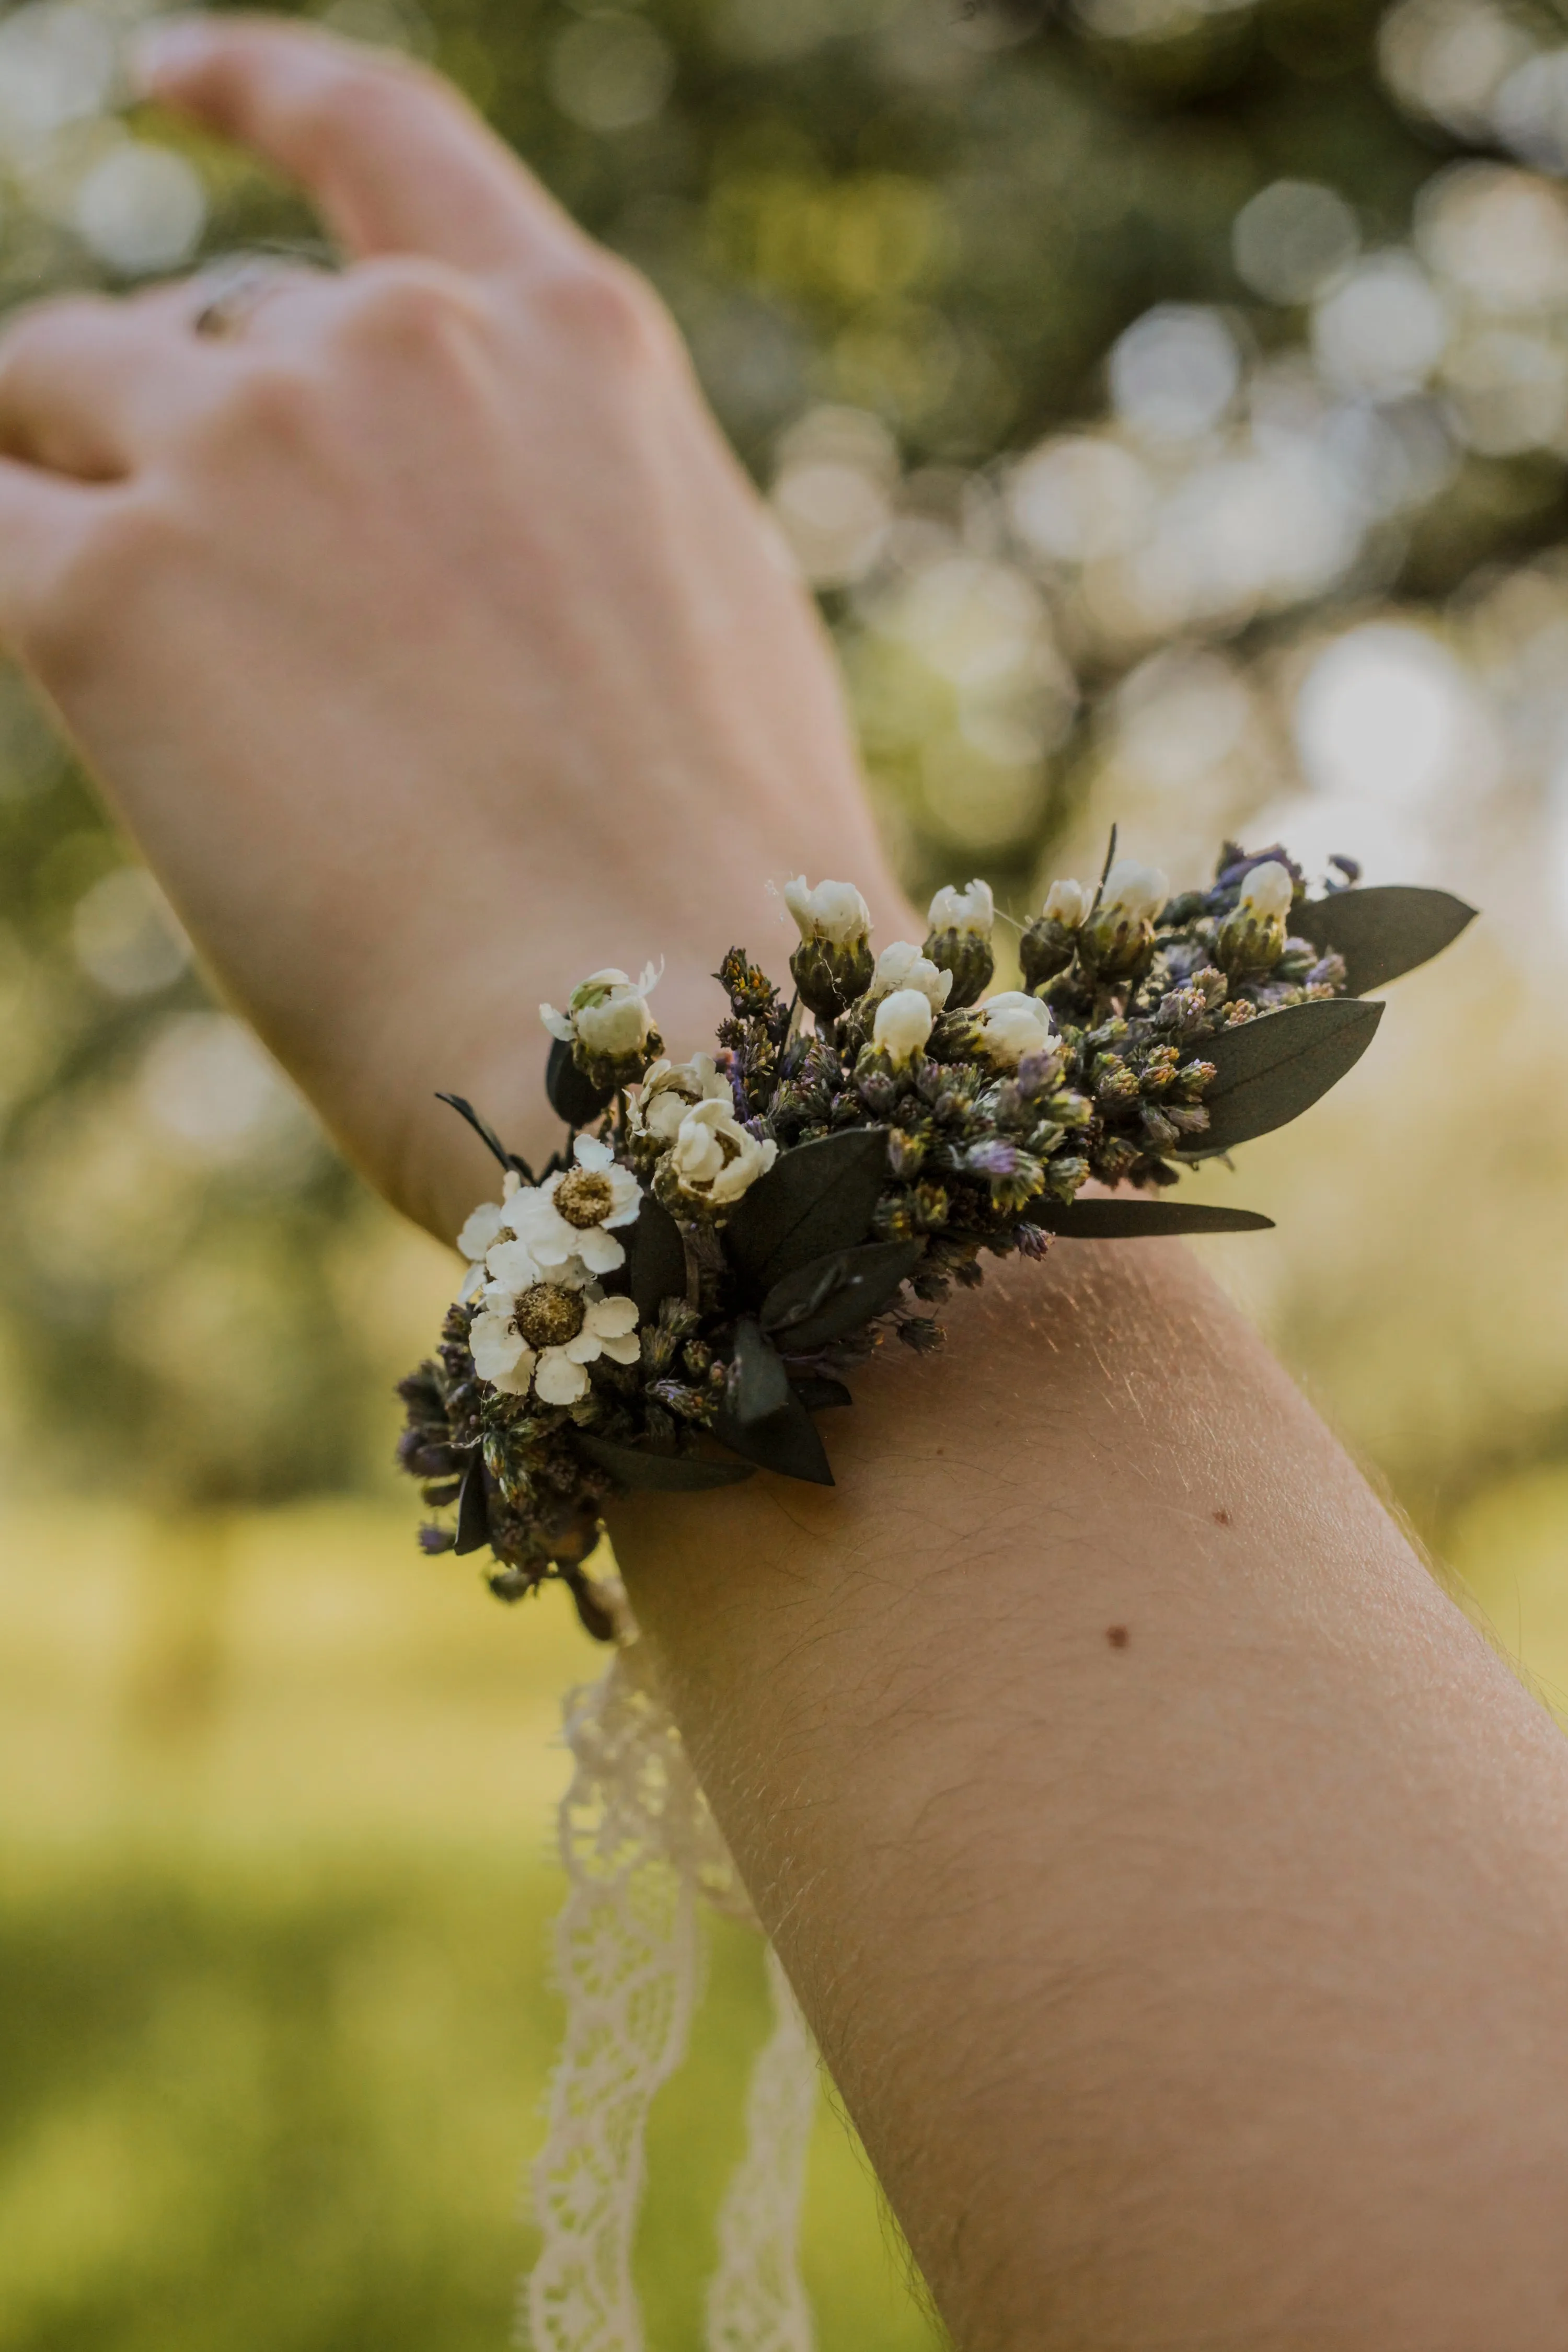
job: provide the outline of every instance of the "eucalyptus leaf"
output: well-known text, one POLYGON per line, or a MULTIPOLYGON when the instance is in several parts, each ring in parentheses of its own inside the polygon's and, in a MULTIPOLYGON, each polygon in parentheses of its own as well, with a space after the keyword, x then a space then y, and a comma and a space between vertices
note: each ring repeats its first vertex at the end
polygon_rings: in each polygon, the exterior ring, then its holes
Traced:
POLYGON ((808 1412, 851 1406, 853 1402, 852 1392, 843 1381, 824 1375, 805 1375, 792 1380, 792 1391, 808 1412))
POLYGON ((1360 998, 1433 958, 1458 938, 1478 911, 1447 891, 1404 885, 1351 888, 1298 905, 1289 916, 1291 933, 1310 941, 1321 952, 1335 951, 1346 961, 1348 994, 1360 998))
POLYGON ((830 1486, 835 1483, 823 1442, 804 1402, 792 1391, 786 1411, 748 1429, 731 1414, 721 1415, 714 1427, 715 1437, 748 1462, 804 1482, 830 1486))
POLYGON ((573 1440, 578 1452, 626 1487, 665 1492, 709 1490, 739 1483, 752 1475, 750 1469, 741 1465, 685 1456, 660 1454, 616 1444, 579 1430, 573 1440))
POLYGON ((1366 1049, 1383 1014, 1384 1004, 1341 998, 1314 1001, 1259 1017, 1202 1041, 1196 1054, 1215 1066, 1216 1074, 1202 1098, 1210 1114, 1210 1126, 1180 1157, 1211 1157, 1283 1125, 1309 1108, 1347 1073, 1366 1049))
POLYGON ((1040 1201, 1028 1211, 1029 1221, 1067 1238, 1104 1239, 1272 1230, 1273 1220, 1255 1212, 1166 1200, 1131 1199, 1079 1200, 1068 1203, 1040 1201))
POLYGON ((865 1239, 888 1171, 885 1131, 878 1127, 845 1129, 781 1154, 769 1172, 753 1184, 732 1211, 724 1228, 724 1243, 731 1263, 760 1297, 795 1270, 823 1255, 852 1247, 865 1239))
POLYGON ((489 1543, 487 1489, 482 1456, 477 1452, 471 1456, 464 1475, 458 1502, 458 1519, 454 1551, 459 1557, 485 1549, 489 1543))
POLYGON ((773 1285, 760 1309, 762 1325, 790 1354, 808 1354, 865 1323, 889 1303, 925 1252, 922 1241, 870 1244, 814 1260, 773 1285))
POLYGON ((787 1375, 779 1354, 754 1318, 742 1316, 736 1325, 732 1395, 734 1418, 743 1429, 753 1430, 789 1409, 792 1400, 787 1375))
POLYGON ((637 1220, 625 1238, 627 1250, 630 1291, 642 1323, 655 1322, 660 1302, 668 1297, 684 1294, 687 1283, 686 1255, 679 1230, 672 1215, 650 1194, 645 1194, 637 1220))
POLYGON ((575 1064, 573 1046, 564 1040, 553 1039, 550 1049, 546 1071, 546 1091, 552 1108, 574 1129, 589 1125, 607 1108, 614 1098, 614 1089, 600 1091, 575 1064))

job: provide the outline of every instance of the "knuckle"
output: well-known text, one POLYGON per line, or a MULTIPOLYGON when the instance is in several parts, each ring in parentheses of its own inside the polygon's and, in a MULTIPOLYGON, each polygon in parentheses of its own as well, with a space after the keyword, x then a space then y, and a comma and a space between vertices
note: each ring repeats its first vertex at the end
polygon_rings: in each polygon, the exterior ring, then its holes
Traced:
POLYGON ((443 352, 467 346, 489 332, 496 323, 495 305, 478 281, 435 262, 401 260, 363 267, 350 281, 338 319, 337 332, 350 342, 400 345, 416 353, 443 352))
POLYGON ((291 355, 270 352, 258 354, 243 371, 237 373, 212 410, 211 431, 219 443, 297 445, 310 438, 316 431, 321 402, 317 373, 307 362, 291 355))
POLYGON ((634 269, 606 254, 554 272, 535 289, 535 304, 553 331, 605 361, 623 365, 652 364, 668 359, 674 343, 673 329, 653 289, 634 269))

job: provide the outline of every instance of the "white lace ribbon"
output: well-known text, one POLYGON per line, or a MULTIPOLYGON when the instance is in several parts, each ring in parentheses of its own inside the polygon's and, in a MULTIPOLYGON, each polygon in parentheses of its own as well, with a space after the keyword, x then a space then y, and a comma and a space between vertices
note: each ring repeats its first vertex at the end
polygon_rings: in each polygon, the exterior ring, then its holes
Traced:
MULTIPOLYGON (((576 1766, 558 1817, 560 1849, 569 1885, 555 1938, 557 1970, 567 2010, 563 2054, 551 2091, 545 2143, 532 2172, 533 2211, 542 2242, 520 2310, 521 2341, 533 2352, 645 2352, 630 2262, 645 2175, 646 2125, 655 2094, 683 2057, 702 1976, 698 1895, 733 1916, 751 1916, 750 1906, 656 1685, 647 1646, 632 1637, 620 1646, 602 1680, 567 1695, 563 1729, 576 1766)), ((756 2065, 748 2103, 748 2147, 719 2217, 720 2263, 709 2301, 709 2352, 810 2352, 813 2328, 798 2264, 799 2220, 816 2084, 816 2055, 783 1971, 770 1948, 766 1957, 775 2025, 756 2065)))

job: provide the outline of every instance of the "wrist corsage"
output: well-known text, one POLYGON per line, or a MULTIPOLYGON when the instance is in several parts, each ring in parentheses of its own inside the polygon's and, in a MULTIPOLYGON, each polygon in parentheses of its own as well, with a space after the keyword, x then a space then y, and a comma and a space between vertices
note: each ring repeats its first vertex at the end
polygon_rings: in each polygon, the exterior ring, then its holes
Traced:
POLYGON ((852 884, 789 882, 783 898, 799 929, 789 996, 737 947, 716 974, 730 1005, 713 1053, 668 1059, 648 1008, 658 972, 597 971, 542 1018, 551 1038, 545 1086, 567 1138, 537 1176, 458 1096, 443 1097, 477 1129, 504 1171, 501 1197, 474 1210, 458 1240, 469 1269, 434 1357, 401 1384, 408 1416, 399 1456, 441 1518, 421 1530, 428 1552, 490 1553, 490 1590, 514 1601, 553 1576, 568 1584, 589 1631, 612 1639, 612 1615, 584 1570, 607 1499, 626 1489, 713 1489, 766 1470, 831 1485, 818 1413, 853 1402, 844 1377, 890 1339, 921 1351, 942 1344, 937 1310, 953 1285, 977 1285, 984 1255, 1042 1256, 1055 1240, 1258 1230, 1265 1216, 1172 1199, 1181 1169, 1279 1127, 1308 1108, 1361 1057, 1383 1013, 1365 996, 1456 938, 1474 911, 1446 892, 1402 887, 1363 888, 1349 859, 1316 897, 1283 849, 1225 849, 1212 887, 1172 895, 1160 871, 1115 856, 1115 835, 1099 887, 1058 880, 1016 944, 1023 986, 994 992, 992 891, 982 881, 936 893, 926 940, 872 950, 868 909, 852 884))

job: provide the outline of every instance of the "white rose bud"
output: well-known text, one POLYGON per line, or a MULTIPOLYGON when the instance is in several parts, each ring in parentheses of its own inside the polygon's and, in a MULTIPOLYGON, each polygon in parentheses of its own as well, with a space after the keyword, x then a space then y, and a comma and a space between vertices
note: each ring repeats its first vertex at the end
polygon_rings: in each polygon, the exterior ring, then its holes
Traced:
POLYGON ((1047 1051, 1056 1040, 1049 1009, 1040 1000, 1021 992, 1004 992, 980 1004, 975 1014, 984 1051, 994 1068, 1015 1070, 1025 1058, 1047 1051))
POLYGON ((712 1098, 730 1104, 732 1099, 729 1080, 718 1073, 712 1055, 700 1053, 681 1066, 661 1059, 647 1070, 633 1115, 636 1129, 663 1147, 672 1143, 687 1113, 699 1103, 712 1098))
POLYGON ((699 1104, 682 1119, 672 1145, 656 1171, 655 1188, 664 1205, 698 1206, 710 1211, 730 1206, 774 1164, 778 1147, 773 1140, 760 1141, 741 1126, 724 1102, 713 1097, 699 1104))
POLYGON ((784 886, 784 898, 800 930, 800 943, 790 957, 790 970, 803 1003, 819 1019, 836 1019, 866 992, 874 971, 869 940, 870 913, 859 891, 851 884, 828 880, 810 888, 804 877, 796 877, 784 886))
POLYGON ((877 1008, 873 1031, 874 1045, 887 1054, 895 1065, 905 1064, 922 1052, 934 1024, 934 1010, 929 996, 917 988, 901 988, 886 996, 877 1008))
POLYGON ((847 947, 865 939, 871 929, 871 916, 862 895, 853 884, 826 880, 811 888, 803 875, 785 883, 783 894, 786 907, 795 919, 804 941, 825 940, 835 947, 847 947))
POLYGON ((1046 919, 1071 931, 1079 929, 1089 912, 1093 900, 1092 889, 1081 883, 1068 878, 1061 878, 1053 882, 1045 902, 1043 913, 1046 919))
POLYGON ((1120 859, 1112 866, 1106 878, 1100 914, 1121 913, 1135 923, 1152 922, 1169 897, 1169 881, 1163 871, 1131 859, 1120 859))
POLYGON ((1242 880, 1237 906, 1221 925, 1216 942, 1216 959, 1224 970, 1234 978, 1266 972, 1277 963, 1286 946, 1288 915, 1294 895, 1293 879, 1286 865, 1271 858, 1253 866, 1242 880))
POLYGON ((899 990, 917 990, 926 997, 934 1013, 942 1011, 952 988, 952 973, 941 969, 910 942, 900 941, 890 944, 879 954, 869 993, 879 1000, 899 990))
POLYGON ((989 885, 976 878, 963 890, 949 885, 938 890, 931 903, 928 932, 923 950, 925 956, 953 976, 949 1010, 974 1004, 990 983, 994 970, 991 939, 994 918, 994 898, 989 885))
POLYGON ((605 968, 591 975, 574 990, 564 1013, 546 1003, 540 1007, 542 1022, 552 1036, 574 1046, 574 1062, 598 1086, 609 1088, 627 1085, 638 1077, 660 1045, 646 1001, 660 977, 662 968, 649 964, 636 982, 619 968, 605 968))
POLYGON ((928 928, 933 934, 948 930, 973 933, 990 939, 994 919, 994 899, 991 888, 984 880, 974 879, 963 891, 952 885, 938 889, 931 903, 928 918, 928 928))
POLYGON ((1125 858, 1110 866, 1100 902, 1079 932, 1079 952, 1089 968, 1104 980, 1132 973, 1145 961, 1153 943, 1153 922, 1169 895, 1168 880, 1162 870, 1125 858))
POLYGON ((1244 878, 1239 894, 1239 904, 1255 916, 1265 921, 1284 919, 1289 913, 1294 896, 1293 877, 1287 866, 1276 860, 1269 860, 1253 867, 1244 878))

